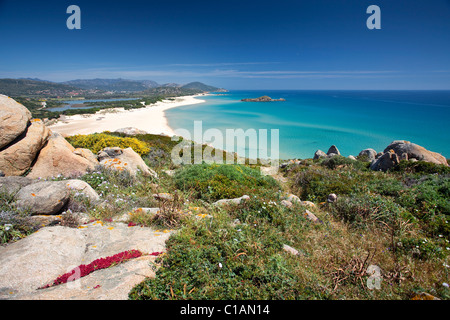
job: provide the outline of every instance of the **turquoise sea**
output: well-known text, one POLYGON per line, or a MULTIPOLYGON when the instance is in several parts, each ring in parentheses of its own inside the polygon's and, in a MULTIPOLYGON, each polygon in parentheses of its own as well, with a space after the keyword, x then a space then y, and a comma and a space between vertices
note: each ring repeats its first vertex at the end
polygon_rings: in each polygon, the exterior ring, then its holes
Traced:
MULTIPOLYGON (((325 153, 332 144, 336 145, 343 156, 356 155, 365 148, 373 148, 379 153, 394 140, 408 140, 450 158, 450 91, 269 91, 233 91, 218 95, 212 95, 201 97, 206 103, 184 106, 167 110, 166 114, 169 124, 173 129, 184 128, 193 133, 194 121, 202 121, 203 131, 213 127, 222 131, 225 137, 225 129, 279 129, 279 151, 281 159, 300 158, 312 158, 316 150, 321 148, 325 153), (266 94, 274 99, 285 98, 285 102, 240 102, 244 98, 255 98, 266 94)), ((250 144, 247 148, 255 148, 250 144)))

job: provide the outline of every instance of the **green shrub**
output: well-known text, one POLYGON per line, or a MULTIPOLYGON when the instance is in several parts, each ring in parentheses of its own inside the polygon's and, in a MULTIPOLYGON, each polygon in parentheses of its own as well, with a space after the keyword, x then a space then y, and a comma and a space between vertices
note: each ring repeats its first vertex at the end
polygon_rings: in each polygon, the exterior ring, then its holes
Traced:
POLYGON ((445 257, 445 252, 441 245, 436 244, 433 240, 424 238, 420 239, 408 238, 403 238, 400 241, 401 245, 402 246, 398 248, 402 253, 407 254, 422 260, 426 260, 434 257, 441 258, 445 257))
POLYGON ((394 172, 411 173, 432 174, 450 174, 450 167, 440 164, 436 164, 424 161, 419 161, 415 162, 404 160, 402 160, 398 165, 390 170, 394 172))
POLYGON ((230 208, 229 212, 232 217, 236 218, 245 223, 250 223, 256 219, 262 219, 276 226, 284 224, 284 210, 288 210, 276 202, 274 197, 259 197, 253 196, 241 204, 230 208))
POLYGON ((368 225, 373 225, 371 223, 393 225, 399 218, 408 216, 408 213, 399 205, 389 198, 376 195, 357 195, 339 198, 337 202, 332 204, 331 211, 334 215, 348 223, 360 227, 368 225))
POLYGON ((4 244, 9 242, 18 240, 26 236, 26 235, 16 228, 15 227, 14 225, 10 224, 3 224, 5 225, 0 225, 0 244, 4 244))
POLYGON ((27 219, 28 214, 29 216, 29 211, 27 210, 18 209, 14 204, 15 199, 13 194, 10 194, 1 190, 0 191, 0 244, 18 240, 24 237, 34 231, 34 226, 31 225, 27 219))
POLYGON ((364 162, 350 159, 346 157, 339 155, 337 155, 330 158, 328 158, 324 159, 321 163, 321 165, 326 167, 330 169, 334 169, 338 167, 339 166, 350 166, 356 168, 354 169, 362 170, 366 170, 368 167, 369 163, 364 162))
POLYGON ((294 186, 299 189, 301 199, 310 200, 325 201, 328 195, 332 193, 340 195, 344 195, 352 193, 355 182, 352 176, 349 175, 345 172, 328 170, 323 168, 306 168, 298 173, 294 178, 294 186))
POLYGON ((157 270, 155 278, 146 280, 134 288, 130 293, 130 299, 206 299, 211 300, 280 299, 301 299, 303 295, 303 285, 294 270, 297 265, 293 259, 282 251, 282 234, 268 224, 249 225, 241 224, 235 227, 231 226, 229 220, 216 216, 212 225, 204 221, 188 223, 179 233, 172 236, 167 243, 167 253, 161 260, 162 266, 157 270))
POLYGON ((403 193, 407 191, 407 188, 402 181, 398 178, 394 176, 389 176, 385 176, 380 178, 372 179, 367 182, 367 190, 371 192, 379 194, 385 196, 394 197, 398 197, 403 193))
POLYGON ((245 194, 251 194, 260 193, 267 190, 277 191, 279 186, 277 182, 272 177, 261 175, 259 170, 250 168, 243 165, 234 165, 202 164, 200 165, 188 165, 176 172, 174 179, 176 186, 180 189, 193 192, 196 198, 211 201, 227 198, 234 198, 239 197, 245 194))
POLYGON ((418 218, 425 222, 430 220, 434 217, 441 214, 449 216, 450 214, 450 176, 432 175, 428 175, 415 179, 414 183, 409 182, 411 185, 396 196, 395 201, 407 209, 418 218))

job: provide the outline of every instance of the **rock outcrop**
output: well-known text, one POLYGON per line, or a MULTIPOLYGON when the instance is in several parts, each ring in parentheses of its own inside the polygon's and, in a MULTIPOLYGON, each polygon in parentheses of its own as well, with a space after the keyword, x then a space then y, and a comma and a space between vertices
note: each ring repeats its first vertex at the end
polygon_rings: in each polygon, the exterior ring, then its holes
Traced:
POLYGON ((441 155, 441 154, 427 150, 423 147, 408 141, 400 140, 396 140, 386 147, 383 154, 381 156, 377 156, 376 160, 372 160, 370 167, 372 170, 379 171, 386 171, 396 166, 401 160, 418 161, 423 161, 441 165, 448 165, 446 158, 441 155))
POLYGON ((23 174, 28 170, 29 170, 38 153, 47 141, 50 132, 41 120, 32 120, 30 124, 21 135, 15 141, 0 152, 0 167, 6 176, 18 176, 23 174))
POLYGON ((32 116, 28 109, 21 104, 17 102, 13 99, 4 95, 0 95, 0 150, 12 142, 18 137, 25 131, 32 116))
POLYGON ((374 149, 370 148, 368 148, 361 151, 358 156, 361 157, 367 158, 368 161, 372 161, 376 159, 377 157, 377 153, 374 149))
POLYGON ((321 150, 317 150, 314 155, 313 159, 316 160, 322 158, 326 158, 327 156, 327 154, 321 150))
POLYGON ((327 153, 326 153, 321 150, 317 150, 314 155, 313 158, 313 160, 315 160, 323 158, 330 158, 337 155, 340 155, 340 153, 338 149, 335 145, 333 145, 328 149, 327 153))
POLYGON ((398 164, 400 160, 399 160, 398 156, 393 150, 389 150, 389 151, 385 153, 380 157, 376 160, 372 161, 370 168, 371 169, 375 171, 384 171, 384 172, 392 168, 398 164))
POLYGON ((337 155, 340 155, 340 153, 338 149, 335 145, 332 145, 329 149, 327 153, 327 156, 330 157, 337 155))
POLYGON ((158 177, 156 172, 147 166, 139 154, 138 154, 131 148, 122 149, 118 147, 113 147, 109 148, 105 148, 98 152, 97 156, 98 160, 102 166, 115 170, 122 171, 127 170, 131 175, 136 175, 138 171, 141 171, 144 176, 151 176, 156 178, 158 177))
POLYGON ((385 148, 384 153, 386 153, 392 150, 398 156, 400 160, 404 160, 415 159, 419 161, 424 161, 433 163, 438 164, 448 165, 446 158, 440 154, 435 152, 430 151, 421 146, 411 142, 403 140, 396 140, 389 145, 385 148))
POLYGON ((143 227, 130 227, 122 223, 113 223, 106 225, 96 222, 92 222, 80 228, 72 228, 60 226, 45 227, 21 240, 4 247, 0 247, 0 299, 10 299, 73 300, 77 299, 110 300, 127 300, 129 291, 147 277, 153 277, 154 273, 149 265, 149 261, 154 261, 155 256, 148 255, 119 264, 106 269, 96 271, 75 281, 44 289, 36 290, 50 283, 59 276, 82 264, 88 264, 96 259, 111 256, 120 252, 132 250, 138 250, 145 254, 165 251, 165 242, 173 232, 158 232, 151 228, 143 227))
POLYGON ((28 177, 33 178, 47 178, 59 176, 72 177, 83 175, 89 170, 93 170, 98 163, 99 162, 94 162, 94 159, 88 159, 76 153, 75 148, 71 145, 58 133, 53 133, 49 138, 46 146, 41 151, 28 177))

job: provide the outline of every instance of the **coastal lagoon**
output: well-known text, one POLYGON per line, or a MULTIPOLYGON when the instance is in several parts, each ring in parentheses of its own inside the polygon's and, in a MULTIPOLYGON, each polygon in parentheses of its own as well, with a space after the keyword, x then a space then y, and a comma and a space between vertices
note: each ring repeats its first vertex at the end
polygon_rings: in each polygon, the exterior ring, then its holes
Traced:
POLYGON ((174 129, 181 128, 186 129, 193 133, 194 121, 202 121, 203 131, 212 128, 220 129, 225 137, 225 129, 279 129, 280 159, 297 158, 312 158, 316 150, 320 149, 326 152, 331 145, 336 145, 343 156, 353 155, 357 156, 362 149, 373 148, 378 152, 382 151, 394 140, 407 140, 423 146, 429 150, 440 153, 446 157, 450 157, 450 139, 449 130, 450 108, 450 91, 266 91, 232 91, 225 94, 203 96, 206 103, 178 107, 165 111, 169 126, 174 129), (254 98, 267 95, 274 99, 283 98, 287 101, 261 102, 241 102, 245 98, 254 98))
POLYGON ((83 100, 85 99, 61 101, 65 104, 62 107, 48 108, 49 111, 57 111, 59 112, 73 108, 76 109, 89 109, 97 107, 98 106, 93 105, 85 106, 76 106, 82 104, 86 102, 110 102, 117 101, 136 100, 141 98, 117 98, 115 99, 89 99, 83 100))

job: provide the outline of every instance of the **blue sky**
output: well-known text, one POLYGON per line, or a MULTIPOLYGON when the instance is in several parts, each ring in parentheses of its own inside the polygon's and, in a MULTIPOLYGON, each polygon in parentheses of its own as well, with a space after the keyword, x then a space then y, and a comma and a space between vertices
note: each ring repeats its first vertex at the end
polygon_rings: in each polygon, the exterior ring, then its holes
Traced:
POLYGON ((74 79, 107 78, 146 79, 162 83, 171 82, 183 83, 198 81, 229 89, 450 89, 450 0, 307 0, 254 1, 250 0, 204 1, 153 0, 139 1, 84 1, 76 0, 40 1, 0 0, 0 78, 36 77, 53 81, 62 81, 74 79), (81 30, 70 30, 66 27, 67 7, 74 4, 81 8, 81 30), (381 30, 370 30, 366 27, 367 7, 374 4, 381 8, 381 30))

